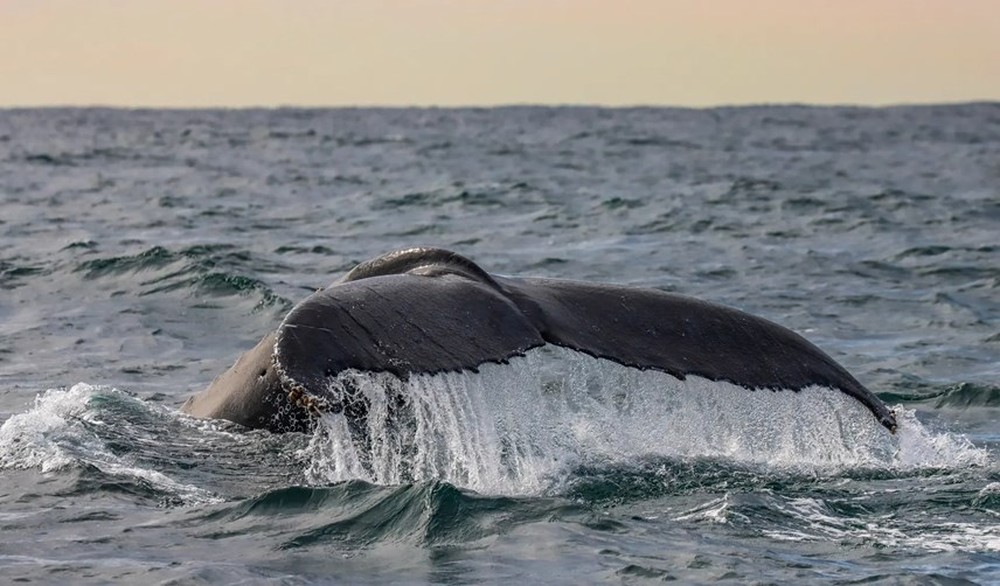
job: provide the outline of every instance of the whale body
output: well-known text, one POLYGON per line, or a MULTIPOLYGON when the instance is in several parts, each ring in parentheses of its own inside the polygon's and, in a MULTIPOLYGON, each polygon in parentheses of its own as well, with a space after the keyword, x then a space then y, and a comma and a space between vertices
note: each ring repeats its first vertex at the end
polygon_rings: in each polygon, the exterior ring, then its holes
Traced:
POLYGON ((280 432, 309 430, 315 425, 317 412, 342 411, 350 417, 364 417, 364 399, 331 395, 329 381, 343 371, 388 372, 403 378, 416 374, 476 370, 485 363, 501 363, 549 343, 639 369, 657 369, 682 380, 691 375, 733 383, 752 391, 798 391, 810 386, 831 387, 861 402, 884 427, 895 432, 896 419, 887 406, 834 360, 803 337, 775 323, 729 307, 659 290, 556 279, 493 276, 462 255, 436 248, 413 248, 393 252, 360 264, 330 286, 309 296, 289 312, 282 323, 200 393, 187 400, 181 410, 195 417, 226 419, 248 427, 280 432))

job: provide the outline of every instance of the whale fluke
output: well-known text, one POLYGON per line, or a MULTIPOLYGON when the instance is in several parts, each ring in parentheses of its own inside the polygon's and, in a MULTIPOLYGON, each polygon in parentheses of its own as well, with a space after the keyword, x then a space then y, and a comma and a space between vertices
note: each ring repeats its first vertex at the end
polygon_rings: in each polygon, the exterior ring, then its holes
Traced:
POLYGON ((328 396, 328 380, 344 370, 388 372, 404 378, 412 374, 474 370, 486 363, 501 363, 545 344, 554 344, 635 368, 660 370, 682 380, 689 375, 733 383, 751 390, 798 391, 813 385, 837 389, 861 402, 883 426, 894 432, 897 423, 891 411, 839 364, 800 335, 772 322, 732 308, 658 290, 552 279, 503 277, 489 274, 472 261, 453 252, 434 248, 414 248, 394 252, 359 265, 338 281, 305 299, 288 313, 281 325, 202 392, 187 401, 182 410, 194 416, 227 419, 251 427, 278 431, 306 431, 314 424, 309 411, 338 410, 356 414, 365 407, 328 396))

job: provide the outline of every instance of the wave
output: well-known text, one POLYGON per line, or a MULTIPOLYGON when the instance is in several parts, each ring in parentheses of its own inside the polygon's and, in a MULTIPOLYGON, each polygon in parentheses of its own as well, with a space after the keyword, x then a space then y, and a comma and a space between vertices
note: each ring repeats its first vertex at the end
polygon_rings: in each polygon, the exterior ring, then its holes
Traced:
POLYGON ((986 384, 977 384, 965 382, 949 386, 935 398, 935 407, 961 409, 989 407, 991 408, 1000 407, 1000 387, 986 384))
POLYGON ((251 534, 263 531, 278 536, 279 549, 291 550, 332 543, 350 549, 363 548, 377 542, 396 542, 422 546, 473 542, 508 530, 521 524, 562 518, 586 521, 593 516, 587 507, 557 499, 532 499, 484 496, 438 481, 390 486, 383 486, 352 480, 325 487, 293 486, 270 490, 238 503, 215 508, 211 512, 198 515, 197 520, 213 527, 221 527, 226 536, 251 534))
POLYGON ((175 252, 160 246, 155 246, 134 255, 129 255, 91 259, 81 262, 74 268, 86 279, 104 279, 127 275, 145 274, 146 278, 138 283, 138 295, 152 295, 178 290, 188 291, 197 296, 218 296, 237 295, 246 297, 255 296, 259 298, 255 311, 273 307, 283 311, 289 310, 292 305, 290 301, 278 295, 263 282, 231 271, 247 264, 250 260, 247 253, 220 245, 197 245, 175 252))
POLYGON ((216 496, 198 487, 179 482, 155 468, 136 461, 129 447, 142 440, 141 435, 123 414, 130 411, 149 417, 172 418, 168 412, 158 412, 142 401, 116 390, 80 383, 67 390, 52 389, 37 397, 33 408, 24 413, 13 415, 0 426, 0 469, 18 469, 35 468, 47 473, 69 469, 82 473, 76 491, 81 492, 106 487, 152 498, 161 498, 164 502, 199 503, 219 501, 216 496), (99 433, 105 427, 111 434, 99 433))
POLYGON ((899 390, 893 393, 884 393, 880 395, 883 399, 911 403, 917 403, 936 409, 966 410, 971 409, 996 408, 1000 406, 1000 387, 984 383, 966 382, 944 385, 911 379, 903 381, 897 385, 899 390))

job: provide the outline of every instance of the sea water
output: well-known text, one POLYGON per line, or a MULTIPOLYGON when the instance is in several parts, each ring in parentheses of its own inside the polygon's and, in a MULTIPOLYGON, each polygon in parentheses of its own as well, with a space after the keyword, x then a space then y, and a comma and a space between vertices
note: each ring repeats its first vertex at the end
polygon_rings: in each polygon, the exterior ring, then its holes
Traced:
POLYGON ((0 110, 0 573, 4 581, 198 583, 563 583, 680 581, 690 583, 995 583, 1000 581, 1000 161, 1000 104, 878 108, 827 107, 387 109, 189 111, 62 109, 0 110), (501 274, 572 278, 656 287, 738 307, 797 330, 837 359, 896 411, 900 430, 890 435, 863 407, 841 393, 813 386, 798 393, 742 389, 729 384, 639 371, 561 349, 541 348, 478 372, 414 376, 345 372, 328 383, 360 389, 373 408, 361 434, 335 413, 324 415, 315 433, 277 435, 184 416, 176 409, 276 325, 288 309, 356 264, 390 250, 413 245, 446 246, 501 274))

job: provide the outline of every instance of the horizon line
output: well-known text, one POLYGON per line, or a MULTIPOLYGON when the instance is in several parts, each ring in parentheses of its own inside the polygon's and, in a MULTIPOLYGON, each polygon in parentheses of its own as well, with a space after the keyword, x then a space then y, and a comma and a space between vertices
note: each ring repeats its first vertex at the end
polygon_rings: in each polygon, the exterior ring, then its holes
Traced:
POLYGON ((203 105, 168 105, 97 103, 78 104, 68 103, 20 104, 0 105, 0 111, 27 110, 170 110, 174 111, 219 110, 364 110, 449 110, 534 108, 539 109, 577 108, 582 109, 660 109, 701 110, 778 107, 822 108, 886 109, 904 107, 922 107, 1000 104, 1000 98, 982 98, 933 101, 849 102, 768 101, 752 102, 720 102, 716 104, 696 105, 639 102, 630 104, 536 102, 511 102, 455 104, 410 104, 398 103, 344 104, 255 104, 227 105, 223 104, 203 105))

